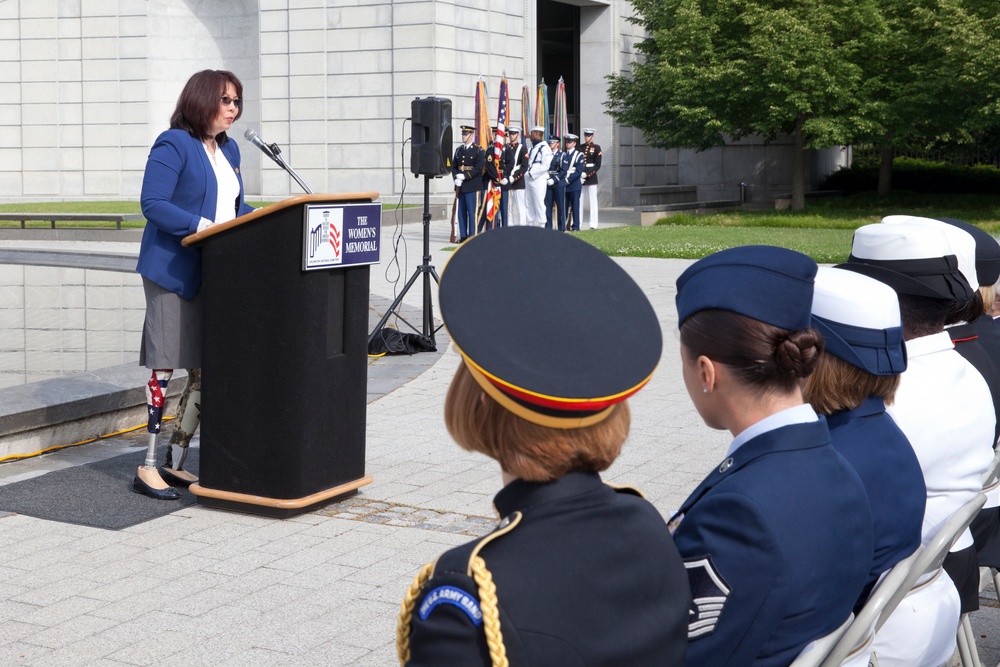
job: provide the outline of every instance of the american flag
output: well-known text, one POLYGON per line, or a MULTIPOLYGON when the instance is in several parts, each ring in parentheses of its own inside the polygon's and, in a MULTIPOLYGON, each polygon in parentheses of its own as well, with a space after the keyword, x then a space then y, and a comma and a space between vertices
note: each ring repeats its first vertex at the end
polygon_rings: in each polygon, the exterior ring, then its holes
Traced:
MULTIPOLYGON (((507 78, 502 78, 500 86, 496 131, 493 143, 493 152, 494 162, 501 177, 503 176, 500 171, 501 159, 505 141, 509 101, 507 78)), ((488 223, 492 227, 500 206, 501 196, 501 189, 498 184, 491 182, 487 191, 486 216, 488 223)))

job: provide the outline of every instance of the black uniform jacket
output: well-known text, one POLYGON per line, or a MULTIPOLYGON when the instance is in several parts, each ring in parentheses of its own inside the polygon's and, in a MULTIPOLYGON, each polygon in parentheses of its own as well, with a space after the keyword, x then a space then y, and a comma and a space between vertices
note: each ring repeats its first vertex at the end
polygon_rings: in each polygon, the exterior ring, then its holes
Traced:
POLYGON ((604 484, 596 473, 571 473, 551 483, 534 483, 515 480, 498 493, 494 502, 504 520, 498 530, 482 539, 448 551, 437 561, 433 574, 418 597, 413 614, 409 666, 490 665, 476 582, 470 576, 470 561, 477 555, 483 558, 495 584, 502 634, 510 666, 659 666, 684 664, 690 596, 686 573, 664 521, 656 509, 633 490, 618 490, 604 484))
POLYGON ((461 173, 465 175, 465 179, 462 183, 460 189, 461 193, 477 192, 485 188, 487 182, 484 178, 484 172, 486 161, 486 151, 474 143, 467 146, 463 144, 456 149, 452 164, 452 173, 453 177, 461 173))
POLYGON ((598 185, 598 171, 600 170, 602 162, 602 151, 600 146, 595 143, 585 144, 579 149, 584 153, 585 171, 587 175, 586 182, 587 185, 598 185))
POLYGON ((504 189, 521 190, 525 188, 524 178, 528 168, 528 151, 524 144, 519 142, 517 145, 509 144, 504 148, 503 159, 503 170, 504 174, 510 181, 508 185, 504 189))

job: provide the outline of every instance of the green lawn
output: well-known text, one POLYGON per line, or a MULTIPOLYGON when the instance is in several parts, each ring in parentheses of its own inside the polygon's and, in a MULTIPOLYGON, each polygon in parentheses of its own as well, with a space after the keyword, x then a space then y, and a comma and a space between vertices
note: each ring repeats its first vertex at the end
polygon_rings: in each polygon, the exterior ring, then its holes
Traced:
POLYGON ((580 237, 613 256, 698 258, 725 248, 751 244, 777 245, 801 251, 821 263, 838 263, 847 260, 854 228, 877 223, 886 215, 903 214, 935 218, 948 217, 961 219, 978 225, 994 234, 1000 234, 1000 195, 923 195, 916 193, 897 193, 884 199, 868 194, 808 201, 805 211, 781 211, 771 210, 726 212, 705 215, 681 214, 662 219, 653 227, 619 227, 580 232, 580 237))
MULTIPOLYGON (((992 233, 1000 235, 1000 195, 928 195, 901 192, 882 199, 867 193, 848 197, 809 200, 805 211, 779 211, 771 210, 727 212, 705 215, 683 214, 661 219, 655 227, 632 226, 581 231, 578 236, 611 255, 622 256, 696 259, 724 248, 750 244, 778 245, 802 251, 822 263, 837 263, 846 260, 850 247, 853 230, 863 225, 877 223, 887 214, 907 214, 928 217, 953 217, 977 224, 992 233)), ((104 201, 1 204, 0 212, 22 212, 140 213, 138 201, 104 201)), ((71 226, 113 227, 114 223, 93 223, 77 222, 71 226)), ((141 228, 145 222, 123 223, 123 227, 141 228)), ((28 226, 49 227, 49 222, 41 221, 28 226)), ((252 206, 265 206, 272 202, 253 201, 252 206)), ((19 226, 19 222, 0 222, 4 226, 19 226)))

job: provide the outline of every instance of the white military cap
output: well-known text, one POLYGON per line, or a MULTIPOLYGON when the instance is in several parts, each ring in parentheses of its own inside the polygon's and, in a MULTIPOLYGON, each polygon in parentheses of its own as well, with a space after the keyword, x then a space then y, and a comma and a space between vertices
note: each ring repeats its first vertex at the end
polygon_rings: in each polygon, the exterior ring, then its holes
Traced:
POLYGON ((971 286, 978 286, 979 282, 976 267, 976 239, 965 230, 936 219, 905 215, 890 215, 882 219, 882 224, 891 224, 910 223, 930 225, 941 228, 947 237, 950 252, 946 249, 939 250, 939 254, 955 254, 958 260, 959 269, 966 280, 971 286))
POLYGON ((906 355, 898 299, 894 290, 887 285, 867 276, 840 268, 820 267, 815 278, 812 307, 813 325, 823 333, 827 352, 854 366, 876 375, 892 375, 900 373, 906 369, 906 355))
POLYGON ((914 221, 902 221, 892 224, 872 224, 858 228, 855 232, 848 261, 839 267, 867 275, 887 284, 898 293, 951 301, 964 301, 972 297, 972 289, 959 270, 958 260, 941 225, 934 226, 914 221))
POLYGON ((519 126, 511 126, 508 128, 510 133, 516 133, 520 134, 521 132, 521 127, 519 126))
POLYGON ((546 129, 542 126, 538 126, 536 125, 531 128, 530 132, 539 132, 544 134, 545 130, 546 129))
POLYGON ((593 135, 596 131, 592 128, 585 128, 583 131, 584 135, 593 135))

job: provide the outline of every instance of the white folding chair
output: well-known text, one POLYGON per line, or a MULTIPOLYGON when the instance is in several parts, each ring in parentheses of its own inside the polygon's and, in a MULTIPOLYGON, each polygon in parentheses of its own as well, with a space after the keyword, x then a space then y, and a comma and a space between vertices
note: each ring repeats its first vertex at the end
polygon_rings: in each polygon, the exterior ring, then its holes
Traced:
POLYGON ((830 651, 838 640, 851 626, 854 620, 853 612, 845 622, 831 633, 825 636, 811 642, 806 646, 789 667, 818 667, 829 654, 830 651))
POLYGON ((878 631, 903 599, 925 575, 932 575, 940 569, 946 556, 954 543, 970 524, 986 501, 985 495, 981 493, 960 508, 927 544, 919 548, 910 556, 893 567, 872 593, 855 620, 839 639, 826 658, 820 663, 820 667, 838 667, 869 647, 878 631))
MULTIPOLYGON (((960 660, 963 667, 982 667, 975 639, 975 634, 971 626, 971 621, 968 614, 964 614, 961 618, 957 639, 960 660)), ((983 493, 988 494, 995 491, 1000 485, 1000 449, 996 449, 993 461, 982 477, 983 493)), ((996 568, 988 567, 981 568, 980 591, 984 588, 988 576, 993 579, 995 588, 1000 596, 1000 574, 996 568)))

